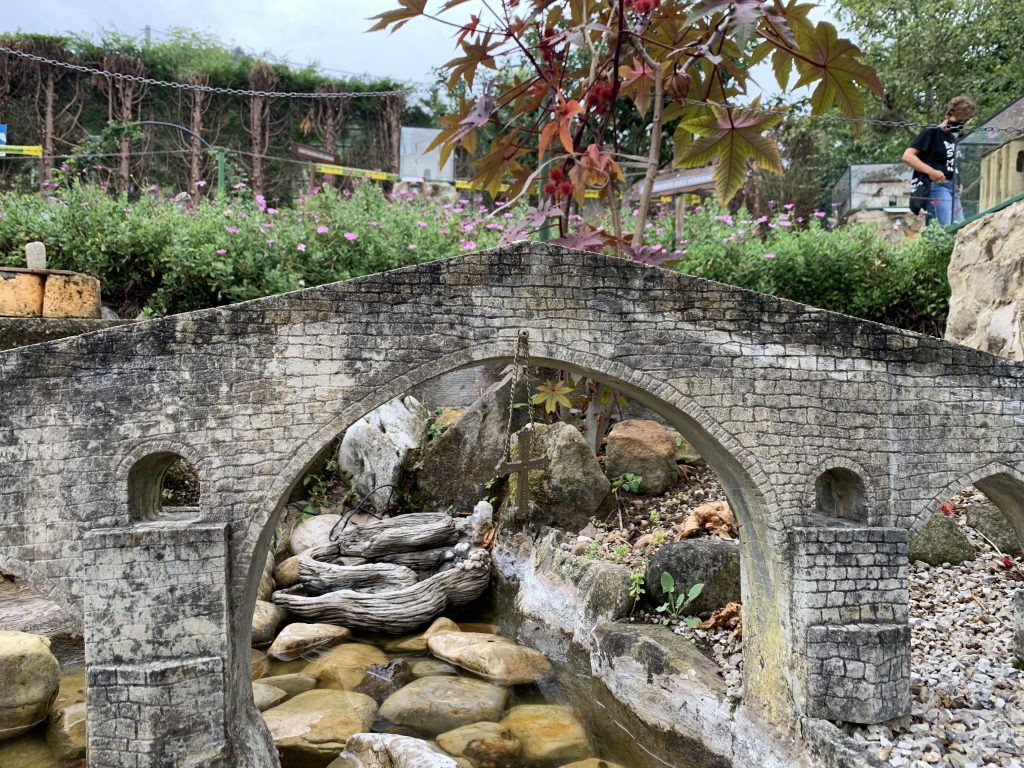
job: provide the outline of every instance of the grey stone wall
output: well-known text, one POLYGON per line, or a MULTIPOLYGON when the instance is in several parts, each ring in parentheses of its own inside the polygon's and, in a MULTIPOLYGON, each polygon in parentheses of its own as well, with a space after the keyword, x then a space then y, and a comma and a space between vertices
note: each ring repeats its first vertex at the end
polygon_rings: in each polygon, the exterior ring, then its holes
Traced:
MULTIPOLYGON (((744 604, 746 701, 776 723, 792 723, 816 701, 815 675, 825 675, 826 652, 812 666, 807 652, 812 627, 827 625, 802 614, 795 597, 838 591, 859 578, 826 574, 811 590, 795 565, 793 530, 817 526, 811 499, 818 476, 836 466, 856 471, 865 489, 868 529, 916 530, 951 492, 972 483, 991 481, 1009 498, 1024 498, 1024 367, 975 350, 627 261, 527 243, 242 304, 156 320, 0 353, 0 567, 33 583, 85 618, 88 662, 116 682, 110 695, 90 691, 91 724, 104 720, 106 703, 120 701, 116 681, 141 669, 205 669, 195 696, 223 697, 225 759, 232 766, 270 766, 277 759, 250 696, 249 626, 258 582, 276 516, 308 463, 352 422, 381 403, 454 369, 510 361, 518 332, 529 331, 533 361, 591 373, 659 413, 700 451, 719 475, 740 523, 744 604), (145 471, 127 483, 133 467, 156 466, 164 454, 183 456, 196 468, 203 490, 193 525, 166 519, 141 524, 132 500, 144 496, 145 471), (146 610, 112 585, 108 601, 94 578, 112 581, 123 556, 131 584, 177 583, 146 610), (194 564, 217 561, 214 570, 191 570, 192 591, 150 556, 161 549, 194 564), (198 618, 202 629, 191 646, 173 625, 158 631, 151 623, 175 613, 198 618), (104 657, 99 638, 115 639, 116 656, 104 657), (219 616, 209 594, 223 595, 224 622, 219 616), (219 526, 227 533, 222 548, 213 541, 219 526)), ((894 618, 843 617, 840 627, 902 625, 895 607, 907 574, 896 572, 902 586, 873 594, 894 618)), ((195 716, 194 697, 171 705, 157 718, 170 722, 195 716)), ((861 677, 882 697, 885 659, 868 656, 847 659, 875 665, 877 677, 861 677)), ((182 756, 220 750, 215 728, 209 743, 181 745, 182 756)), ((841 719, 864 717, 841 704, 833 714, 841 719)), ((1009 511, 1024 531, 1024 503, 1009 511)), ((888 538, 864 556, 884 558, 888 538)), ((129 759, 97 765, 159 765, 129 759)), ((835 542, 828 550, 838 556, 849 542, 835 542)), ((888 649, 882 629, 874 646, 888 649)))

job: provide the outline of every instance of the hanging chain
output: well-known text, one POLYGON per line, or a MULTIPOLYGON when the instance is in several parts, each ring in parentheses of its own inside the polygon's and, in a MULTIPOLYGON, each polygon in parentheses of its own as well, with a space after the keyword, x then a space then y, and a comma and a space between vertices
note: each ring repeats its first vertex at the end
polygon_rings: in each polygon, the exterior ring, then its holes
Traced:
POLYGON ((534 416, 532 404, 532 381, 529 369, 529 331, 521 330, 517 338, 513 358, 513 374, 509 396, 510 398, 503 456, 510 456, 513 418, 516 404, 515 398, 521 371, 525 380, 527 389, 527 406, 530 427, 534 425, 534 416))

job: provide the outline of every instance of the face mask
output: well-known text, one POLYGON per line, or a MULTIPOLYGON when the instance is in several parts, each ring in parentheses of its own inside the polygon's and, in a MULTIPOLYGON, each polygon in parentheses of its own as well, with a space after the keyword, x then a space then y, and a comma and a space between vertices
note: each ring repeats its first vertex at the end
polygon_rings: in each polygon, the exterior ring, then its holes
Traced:
POLYGON ((951 121, 946 124, 946 130, 953 133, 958 133, 962 131, 964 127, 964 123, 960 122, 951 121))

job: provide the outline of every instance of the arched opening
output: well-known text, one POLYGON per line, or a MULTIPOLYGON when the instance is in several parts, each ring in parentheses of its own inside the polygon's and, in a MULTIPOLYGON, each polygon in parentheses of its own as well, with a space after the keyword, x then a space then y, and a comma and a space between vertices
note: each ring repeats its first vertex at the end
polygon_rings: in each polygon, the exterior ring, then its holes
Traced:
POLYGON ((818 514, 825 517, 865 524, 869 523, 869 515, 866 490, 862 478, 856 473, 844 467, 833 467, 821 473, 815 481, 815 507, 818 514))
MULTIPOLYGON (((760 695, 770 690, 780 711, 791 709, 777 686, 767 680, 780 677, 786 661, 780 649, 787 648, 788 612, 773 590, 777 582, 775 556, 781 549, 770 527, 757 524, 765 513, 760 484, 738 458, 744 452, 708 420, 694 415, 692 405, 668 387, 616 365, 574 354, 571 372, 606 385, 626 396, 632 404, 651 410, 638 412, 634 416, 654 416, 659 429, 678 431, 679 444, 675 436, 668 439, 672 448, 681 448, 683 442, 692 447, 694 465, 706 461, 706 474, 716 478, 721 495, 727 498, 737 524, 739 559, 738 575, 744 615, 752 615, 751 625, 758 630, 745 637, 743 654, 747 659, 747 688, 760 704, 760 695)), ((392 401, 383 399, 384 395, 399 398, 419 383, 435 377, 427 375, 405 379, 403 390, 380 393, 357 410, 355 406, 324 429, 298 454, 306 459, 293 470, 290 483, 277 492, 278 512, 263 528, 257 543, 248 585, 254 603, 266 571, 266 553, 272 550, 288 502, 298 500, 296 494, 312 469, 323 462, 322 449, 361 420, 368 410, 392 401)), ((437 425, 440 408, 433 407, 434 416, 424 420, 424 437, 428 443, 453 427, 437 425)), ((536 367, 566 370, 565 355, 534 355, 533 362, 536 367)), ((621 485, 616 489, 621 503, 631 506, 637 496, 621 485)), ((618 528, 618 505, 604 511, 598 521, 607 519, 618 528)), ((649 504, 643 508, 644 518, 650 526, 657 526, 650 513, 656 508, 649 504)), ((608 560, 614 562, 617 545, 601 546, 608 560)), ((509 359, 484 357, 475 362, 508 364, 509 359)), ((693 509, 678 509, 680 528, 693 509)), ((717 495, 706 495, 704 500, 696 496, 689 501, 718 501, 717 495)), ((636 531, 630 546, 649 531, 636 531)), ((413 498, 406 487, 402 492, 402 502, 413 498)), ((614 479, 629 480, 618 475, 607 479, 610 488, 614 479)), ((500 408, 503 424, 508 415, 500 408)), ((273 565, 281 568, 280 555, 273 565)))
POLYGON ((196 468, 186 459, 173 451, 158 451, 147 455, 135 462, 129 471, 128 482, 128 506, 130 519, 134 522, 151 522, 159 520, 190 519, 199 516, 200 482, 196 468))

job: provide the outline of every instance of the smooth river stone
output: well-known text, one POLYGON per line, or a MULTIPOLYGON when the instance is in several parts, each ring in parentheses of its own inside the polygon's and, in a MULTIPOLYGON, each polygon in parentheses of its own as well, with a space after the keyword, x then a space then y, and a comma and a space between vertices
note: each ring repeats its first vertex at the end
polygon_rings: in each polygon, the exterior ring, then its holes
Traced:
POLYGON ((285 661, 293 660, 311 651, 335 645, 350 638, 352 634, 350 630, 346 628, 324 623, 293 623, 284 627, 278 635, 267 652, 271 657, 285 661))
POLYGON ((283 702, 288 698, 288 694, 282 689, 260 682, 253 682, 252 685, 253 696, 255 705, 260 712, 265 711, 283 702))
POLYGON ((351 736, 344 752, 326 768, 367 768, 371 766, 378 768, 461 768, 477 768, 468 761, 446 755, 433 743, 418 738, 394 734, 370 733, 362 733, 351 736))
POLYGON ((299 672, 265 677, 260 679, 260 683, 277 688, 283 691, 290 697, 316 688, 317 682, 315 677, 307 673, 299 672))
POLYGON ((385 651, 391 653, 424 653, 427 649, 427 641, 430 636, 442 631, 459 631, 459 625, 445 617, 438 617, 424 632, 388 641, 383 646, 385 651))
POLYGON ((481 681, 456 677, 426 677, 412 682, 385 700, 380 709, 380 717, 398 725, 408 726, 434 734, 443 733, 473 723, 483 721, 497 721, 503 710, 509 694, 507 689, 481 681))
POLYGON ((295 768, 322 768, 340 754, 352 734, 368 731, 376 713, 376 704, 370 697, 346 691, 330 690, 313 690, 302 693, 262 714, 281 757, 282 764, 295 768))
POLYGON ((495 722, 478 722, 438 735, 437 742, 445 751, 454 756, 467 758, 475 765, 503 768, 512 765, 521 753, 522 745, 510 730, 495 722))
POLYGON ((255 645, 270 643, 274 640, 278 628, 287 617, 286 611, 273 603, 261 600, 257 600, 254 608, 251 633, 251 642, 255 645))
POLYGON ((500 724, 512 732, 522 744, 522 762, 530 763, 560 764, 584 759, 593 756, 593 751, 587 733, 571 708, 553 705, 521 705, 511 709, 500 724))
POLYGON ((533 683, 550 674, 553 669, 544 655, 533 649, 519 645, 501 636, 468 632, 439 632, 428 638, 428 648, 434 656, 464 668, 493 683, 507 685, 533 683))
POLYGON ((86 753, 86 706, 84 702, 79 702, 60 709, 52 710, 47 728, 47 742, 54 757, 63 764, 80 758, 84 758, 86 753))
POLYGON ((277 565, 273 573, 273 579, 276 585, 280 589, 288 588, 299 583, 299 571, 300 557, 297 555, 286 559, 277 565))
POLYGON ((458 672, 455 667, 445 662, 435 659, 421 659, 410 662, 411 671, 414 678, 419 678, 435 676, 457 676, 458 672))
POLYGON ((319 688, 350 690, 361 682, 368 667, 374 664, 386 664, 389 658, 375 646, 357 643, 347 643, 333 647, 324 653, 306 667, 304 672, 317 678, 319 688))
POLYGON ((0 631, 0 741, 15 738, 46 718, 59 689, 59 663, 50 651, 50 640, 42 636, 20 632, 0 631))
POLYGON ((620 764, 598 758, 587 758, 587 759, 565 764, 558 768, 625 768, 620 764))

